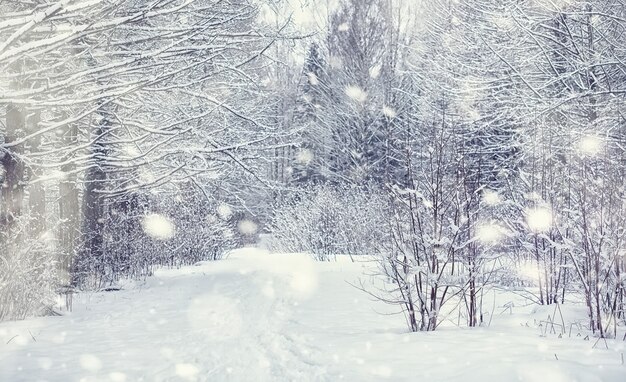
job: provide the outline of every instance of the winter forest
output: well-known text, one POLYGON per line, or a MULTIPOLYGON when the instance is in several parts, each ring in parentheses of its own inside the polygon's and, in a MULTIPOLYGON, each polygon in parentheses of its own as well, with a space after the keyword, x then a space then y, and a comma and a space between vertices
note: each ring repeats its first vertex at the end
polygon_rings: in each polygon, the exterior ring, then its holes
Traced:
POLYGON ((0 381, 504 381, 625 381, 626 373, 626 0, 0 0, 0 381))

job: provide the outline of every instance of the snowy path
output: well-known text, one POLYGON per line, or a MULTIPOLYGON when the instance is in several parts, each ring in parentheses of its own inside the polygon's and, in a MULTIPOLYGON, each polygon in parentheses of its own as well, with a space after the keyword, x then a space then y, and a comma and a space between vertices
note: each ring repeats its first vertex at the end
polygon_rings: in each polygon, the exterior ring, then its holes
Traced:
POLYGON ((268 255, 256 250, 242 250, 226 260, 175 270, 160 271, 146 283, 120 291, 81 296, 72 314, 62 317, 52 317, 0 324, 0 381, 332 381, 377 381, 386 379, 396 381, 506 381, 626 381, 626 367, 620 365, 623 343, 611 343, 611 350, 591 350, 591 343, 580 339, 540 338, 535 329, 520 326, 520 322, 532 320, 531 316, 519 314, 494 321, 492 328, 475 330, 445 329, 437 333, 405 334, 400 317, 390 317, 378 314, 373 310, 390 312, 391 307, 369 301, 368 296, 347 284, 359 276, 364 265, 347 263, 314 263, 301 255, 268 255))

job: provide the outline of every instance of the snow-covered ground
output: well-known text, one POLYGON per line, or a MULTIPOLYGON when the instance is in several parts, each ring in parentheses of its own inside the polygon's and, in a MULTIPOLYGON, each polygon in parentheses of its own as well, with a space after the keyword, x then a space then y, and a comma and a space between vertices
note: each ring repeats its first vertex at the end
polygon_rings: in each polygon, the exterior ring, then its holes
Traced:
POLYGON ((626 381, 626 366, 622 365, 625 342, 608 341, 609 350, 578 337, 541 336, 535 322, 547 317, 550 311, 535 311, 517 306, 510 310, 500 307, 507 297, 499 298, 490 328, 464 329, 448 326, 434 333, 407 333, 400 316, 386 316, 397 308, 374 301, 348 283, 356 281, 370 265, 345 262, 315 263, 303 255, 275 255, 251 248, 234 252, 228 259, 175 270, 162 270, 144 283, 127 284, 123 291, 85 294, 76 297, 73 313, 58 317, 48 317, 0 324, 0 381, 381 381, 526 381, 535 382, 588 381, 626 381))

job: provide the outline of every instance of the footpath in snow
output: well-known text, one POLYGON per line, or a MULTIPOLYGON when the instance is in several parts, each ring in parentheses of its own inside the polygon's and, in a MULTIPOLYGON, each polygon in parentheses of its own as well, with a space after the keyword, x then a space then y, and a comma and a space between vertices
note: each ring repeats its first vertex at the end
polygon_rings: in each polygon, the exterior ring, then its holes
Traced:
POLYGON ((577 338, 542 337, 533 320, 546 318, 517 307, 500 314, 503 309, 496 309, 490 328, 466 329, 447 327, 432 333, 407 333, 401 316, 388 316, 398 308, 372 300, 368 295, 350 285, 359 279, 371 264, 343 262, 317 263, 302 255, 276 255, 253 249, 235 251, 228 259, 175 270, 162 270, 145 282, 126 285, 122 291, 82 294, 76 297, 73 312, 60 317, 46 317, 17 322, 0 323, 0 381, 341 381, 518 381, 541 382, 590 381, 626 381, 626 366, 622 365, 622 353, 626 352, 624 342, 609 341, 609 349, 592 348, 593 342, 577 338))

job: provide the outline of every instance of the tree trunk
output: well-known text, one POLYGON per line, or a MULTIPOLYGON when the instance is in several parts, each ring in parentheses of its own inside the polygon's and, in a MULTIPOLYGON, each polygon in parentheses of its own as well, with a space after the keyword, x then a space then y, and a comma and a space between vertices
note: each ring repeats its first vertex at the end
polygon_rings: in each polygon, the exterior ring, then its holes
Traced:
MULTIPOLYGON (((69 285, 71 282, 70 276, 72 269, 74 256, 77 242, 76 241, 79 228, 79 212, 80 214, 79 194, 77 185, 76 166, 71 160, 73 156, 73 150, 65 159, 66 163, 61 167, 62 175, 59 186, 59 213, 60 223, 59 230, 60 252, 61 256, 59 263, 61 274, 61 285, 69 285)), ((72 147, 76 146, 78 129, 76 123, 68 127, 62 139, 62 145, 72 147)))
MULTIPOLYGON (((23 155, 24 147, 21 143, 7 149, 2 158, 2 188, 0 202, 0 231, 2 235, 6 235, 11 241, 16 242, 20 241, 19 237, 12 236, 10 232, 16 221, 22 213, 24 194, 24 164, 21 157, 23 155)), ((8 104, 6 111, 6 122, 5 145, 10 145, 19 139, 24 133, 24 128, 25 120, 22 108, 13 104, 8 104)))

